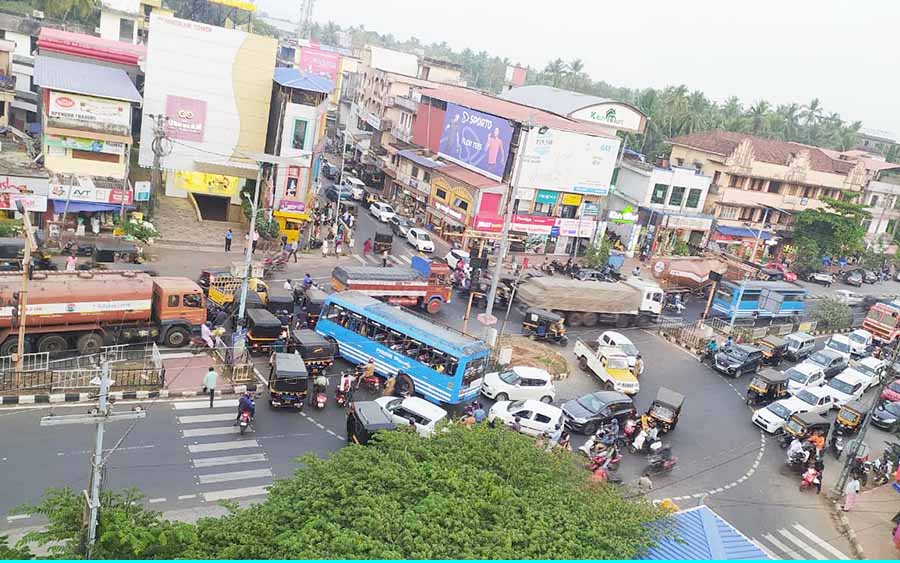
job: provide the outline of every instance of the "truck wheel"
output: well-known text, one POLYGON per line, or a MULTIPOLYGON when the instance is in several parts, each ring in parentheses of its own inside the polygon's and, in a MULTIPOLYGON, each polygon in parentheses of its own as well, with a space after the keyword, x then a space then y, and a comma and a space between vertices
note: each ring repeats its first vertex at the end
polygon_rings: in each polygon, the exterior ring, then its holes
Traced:
POLYGON ((76 348, 81 355, 88 355, 97 353, 103 344, 103 339, 99 334, 93 333, 86 333, 79 337, 76 342, 76 348))
POLYGON ((568 314, 568 318, 566 319, 566 323, 571 327, 576 327, 581 326, 583 319, 583 314, 576 312, 572 312, 568 314))
POLYGON ((588 363, 586 357, 587 356, 581 356, 579 359, 579 365, 582 370, 587 372, 589 369, 588 363))
POLYGON ((69 344, 64 336, 51 334, 41 337, 38 341, 37 348, 38 352, 58 353, 67 350, 69 344))
POLYGON ((618 315, 615 320, 615 324, 616 328, 627 328, 631 323, 631 318, 626 315, 618 315))
POLYGON ((0 347, 0 356, 10 356, 17 353, 18 337, 12 336, 7 338, 0 347))
POLYGON ((584 327, 593 327, 597 325, 598 319, 598 315, 592 312, 588 312, 583 314, 582 320, 581 322, 584 327))
POLYGON ((427 303, 425 308, 428 313, 433 315, 437 314, 440 310, 441 306, 441 301, 438 299, 432 299, 427 303))
POLYGON ((165 339, 165 345, 171 347, 176 348, 181 347, 187 344, 189 340, 189 334, 187 330, 182 327, 173 327, 167 333, 165 339))

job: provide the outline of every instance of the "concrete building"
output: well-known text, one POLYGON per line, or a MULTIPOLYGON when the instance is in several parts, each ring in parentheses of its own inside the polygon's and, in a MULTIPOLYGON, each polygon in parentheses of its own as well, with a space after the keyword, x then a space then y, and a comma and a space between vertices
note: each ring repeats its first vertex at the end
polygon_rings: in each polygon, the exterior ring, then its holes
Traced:
POLYGON ((101 0, 99 34, 103 39, 134 44, 143 44, 147 43, 151 13, 169 16, 175 15, 173 11, 162 7, 162 0, 101 0))
POLYGON ((859 132, 857 144, 855 148, 861 150, 872 153, 883 155, 893 146, 897 144, 897 135, 892 132, 878 129, 864 128, 859 132))
POLYGON ((13 72, 13 64, 12 62, 16 46, 15 42, 8 40, 0 40, 0 126, 5 127, 9 125, 12 106, 16 97, 16 90, 17 76, 13 72))

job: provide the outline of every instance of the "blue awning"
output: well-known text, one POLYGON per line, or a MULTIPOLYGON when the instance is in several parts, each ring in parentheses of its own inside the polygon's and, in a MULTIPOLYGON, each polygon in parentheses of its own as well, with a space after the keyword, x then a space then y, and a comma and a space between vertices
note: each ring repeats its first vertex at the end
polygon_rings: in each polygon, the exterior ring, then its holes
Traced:
POLYGON ((756 238, 758 235, 762 241, 772 239, 775 235, 767 231, 760 231, 760 230, 743 227, 717 226, 715 230, 723 235, 741 238, 756 238))
MULTIPOLYGON (((69 201, 67 209, 66 204, 66 200, 53 200, 54 213, 62 213, 66 211, 70 213, 87 212, 114 211, 119 211, 121 208, 121 204, 106 203, 100 202, 91 202, 69 201)), ((133 205, 126 204, 125 209, 133 208, 133 205)))
POLYGON ((678 512, 672 515, 674 538, 664 538, 639 558, 651 560, 769 560, 770 558, 760 547, 709 508, 702 505, 697 507, 678 512))

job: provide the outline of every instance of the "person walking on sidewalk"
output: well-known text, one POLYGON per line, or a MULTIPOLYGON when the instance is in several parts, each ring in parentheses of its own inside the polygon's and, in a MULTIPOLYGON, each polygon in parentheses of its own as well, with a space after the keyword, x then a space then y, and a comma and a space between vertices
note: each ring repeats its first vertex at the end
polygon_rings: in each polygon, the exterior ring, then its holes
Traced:
POLYGON ((294 263, 297 263, 298 259, 297 255, 299 246, 299 240, 289 243, 288 244, 288 254, 287 259, 293 258, 294 263))
POLYGON ((385 268, 387 267, 388 258, 388 254, 389 255, 387 250, 382 251, 382 267, 385 268))
POLYGON ((846 484, 844 490, 844 499, 842 507, 843 511, 848 512, 855 506, 860 488, 860 483, 856 475, 851 475, 850 479, 846 484))
POLYGON ((230 228, 225 231, 225 252, 230 252, 233 238, 233 232, 230 228))
POLYGON ((210 408, 213 408, 215 393, 218 377, 214 367, 210 366, 208 371, 204 377, 202 384, 204 392, 209 392, 209 404, 210 408))
POLYGON ((367 238, 364 242, 363 247, 363 257, 367 256, 372 250, 372 240, 371 238, 367 238))
POLYGON ((254 230, 252 234, 252 247, 251 254, 255 254, 255 252, 257 248, 259 237, 260 236, 258 231, 254 230))

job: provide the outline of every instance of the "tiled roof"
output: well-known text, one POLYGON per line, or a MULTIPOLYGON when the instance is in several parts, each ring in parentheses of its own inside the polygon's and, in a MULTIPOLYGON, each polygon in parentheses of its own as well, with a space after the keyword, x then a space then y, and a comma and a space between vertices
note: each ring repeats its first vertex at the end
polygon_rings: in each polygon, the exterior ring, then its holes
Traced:
POLYGON ((675 538, 665 538, 659 541, 657 545, 641 555, 641 559, 654 560, 745 560, 751 559, 764 560, 770 559, 763 550, 708 507, 703 505, 679 512, 673 515, 675 538))
POLYGON ((502 185, 497 181, 455 164, 448 164, 435 171, 441 174, 453 178, 478 189, 482 189, 494 187, 502 185))
POLYGON ((845 175, 854 167, 855 163, 832 158, 821 149, 803 144, 762 138, 750 135, 720 130, 713 130, 678 137, 668 140, 670 144, 688 147, 724 156, 730 155, 744 139, 749 139, 752 145, 755 159, 764 162, 785 166, 789 164, 794 155, 807 150, 810 156, 810 165, 813 170, 830 173, 845 175))
POLYGON ((41 53, 48 52, 56 52, 76 56, 135 66, 139 66, 139 61, 146 58, 147 50, 146 45, 135 45, 119 41, 109 40, 89 35, 61 30, 48 27, 42 27, 38 39, 38 46, 41 53))
POLYGON ((284 68, 280 67, 274 69, 274 81, 278 84, 285 87, 321 93, 328 94, 334 89, 334 83, 327 78, 314 74, 301 71, 295 68, 284 68))
POLYGON ((124 70, 96 64, 62 59, 44 55, 36 57, 34 71, 34 81, 38 86, 52 90, 139 103, 143 99, 124 70))

